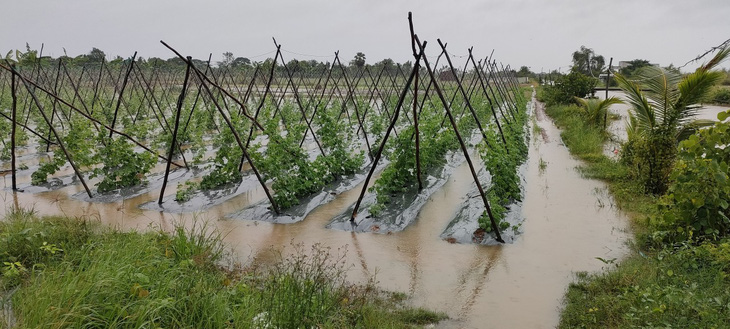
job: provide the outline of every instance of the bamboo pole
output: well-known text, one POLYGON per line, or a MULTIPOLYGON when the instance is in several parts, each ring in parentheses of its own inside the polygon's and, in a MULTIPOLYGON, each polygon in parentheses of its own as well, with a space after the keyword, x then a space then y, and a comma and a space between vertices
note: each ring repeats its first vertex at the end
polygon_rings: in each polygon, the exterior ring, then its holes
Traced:
POLYGON ((75 173, 81 182, 89 198, 93 197, 81 173, 74 163, 72 158, 68 152, 62 140, 56 131, 51 124, 48 118, 44 112, 42 106, 40 102, 31 88, 31 85, 27 83, 24 77, 18 74, 12 66, 10 68, 13 74, 18 76, 23 83, 33 99, 41 114, 44 119, 49 126, 53 135, 55 136, 59 146, 64 153, 66 157, 73 169, 75 173))
MULTIPOLYGON (((493 215, 486 196, 477 175, 473 164, 468 154, 468 150, 458 130, 456 123, 447 103, 442 91, 435 81, 434 85, 436 92, 443 104, 460 145, 470 169, 473 178, 484 204, 491 223, 492 228, 496 235, 496 240, 499 242, 504 243, 493 215)), ((425 65, 431 79, 435 80, 435 76, 433 71, 428 62, 427 56, 423 56, 424 65, 425 65)), ((418 36, 412 33, 412 36, 423 54, 426 42, 421 43, 418 38, 418 36)), ((413 31, 411 18, 411 14, 409 12, 409 22, 411 22, 411 31, 413 31)))
POLYGON ((188 83, 190 72, 191 61, 191 57, 188 57, 188 61, 182 88, 180 95, 177 102, 175 122, 174 128, 172 134, 172 140, 170 145, 170 149, 168 155, 168 160, 166 166, 165 173, 158 201, 158 204, 162 205, 165 190, 167 185, 170 170, 171 162, 176 145, 177 140, 177 136, 183 104, 186 95, 186 91, 188 83))
POLYGON ((11 134, 11 159, 12 181, 12 190, 17 192, 16 171, 16 134, 17 118, 16 114, 17 110, 16 80, 15 74, 11 74, 11 87, 12 109, 11 119, 12 123, 11 134))
MULTIPOLYGON (((234 136, 235 139, 241 149, 244 156, 249 163, 253 172, 254 172, 267 197, 271 203, 274 211, 277 215, 280 214, 280 210, 264 181, 250 157, 237 131, 230 120, 226 115, 213 96, 210 88, 202 81, 204 80, 210 82, 198 69, 191 65, 199 80, 203 84, 204 88, 209 95, 213 103, 225 121, 234 136)), ((178 52, 163 41, 159 41, 173 52, 180 58, 191 64, 189 60, 184 57, 178 52)), ((238 101, 234 98, 235 101, 238 101)), ((245 110, 244 113, 246 115, 245 110)))
POLYGON ((112 129, 114 128, 116 123, 118 111, 122 101, 122 97, 123 93, 128 81, 128 78, 133 68, 137 53, 136 50, 130 61, 130 65, 124 78, 121 89, 119 93, 119 97, 117 102, 116 107, 111 125, 111 128, 109 134, 109 138, 111 138, 114 132, 112 129))

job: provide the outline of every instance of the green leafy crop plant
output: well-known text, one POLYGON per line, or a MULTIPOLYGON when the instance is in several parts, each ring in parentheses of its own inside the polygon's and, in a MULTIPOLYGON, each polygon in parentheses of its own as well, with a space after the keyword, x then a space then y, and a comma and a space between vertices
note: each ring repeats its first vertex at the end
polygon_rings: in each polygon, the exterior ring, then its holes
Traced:
MULTIPOLYGON (((383 170, 381 176, 369 190, 376 193, 376 203, 370 207, 370 212, 377 217, 381 210, 391 203, 391 198, 407 191, 416 189, 418 180, 416 166, 415 129, 412 125, 400 130, 398 136, 392 137, 386 144, 391 162, 387 168, 383 170)), ((442 166, 446 163, 446 157, 447 152, 458 148, 458 142, 454 133, 445 124, 442 128, 443 113, 430 106, 425 106, 421 113, 419 121, 419 131, 423 141, 420 146, 421 166, 422 170, 421 174, 423 179, 431 171, 442 166)))
POLYGON ((294 122, 295 115, 289 114, 288 130, 285 135, 278 130, 278 120, 269 120, 266 124, 264 133, 268 136, 269 140, 265 153, 251 152, 252 159, 260 168, 266 180, 273 179, 274 200, 280 208, 285 209, 298 204, 301 198, 320 190, 340 176, 354 173, 362 165, 363 155, 351 152, 348 148, 347 128, 344 123, 336 120, 335 114, 339 113, 339 108, 331 107, 330 109, 320 108, 315 122, 321 127, 317 132, 326 155, 320 155, 313 161, 308 160, 309 156, 305 150, 298 146, 307 127, 304 122, 294 122))
POLYGON ((106 139, 106 145, 99 150, 95 155, 96 160, 103 165, 101 167, 95 168, 91 177, 102 177, 102 179, 97 185, 98 191, 101 193, 142 184, 146 174, 148 174, 156 162, 155 156, 147 152, 141 153, 135 152, 131 143, 125 139, 119 137, 112 139, 106 139))
MULTIPOLYGON (((520 112, 515 115, 516 121, 502 128, 507 145, 505 145, 499 136, 493 129, 486 132, 489 147, 486 143, 479 144, 479 152, 491 177, 491 183, 486 192, 492 209, 492 213, 501 230, 509 228, 509 223, 503 221, 507 210, 506 206, 515 201, 522 200, 520 178, 517 172, 518 168, 527 158, 528 149, 524 130, 524 126, 527 120, 527 113, 520 112)), ((479 219, 479 226, 486 231, 491 232, 490 222, 485 212, 479 219)))
MULTIPOLYGON (((63 141, 74 162, 81 168, 88 168, 97 163, 97 158, 93 157, 95 145, 95 136, 90 122, 80 119, 73 118, 72 122, 73 128, 68 131, 67 135, 63 137, 63 141)), ((67 163, 67 159, 65 154, 57 149, 50 161, 44 162, 36 171, 31 174, 31 185, 41 185, 47 183, 48 176, 57 172, 61 167, 67 163)))

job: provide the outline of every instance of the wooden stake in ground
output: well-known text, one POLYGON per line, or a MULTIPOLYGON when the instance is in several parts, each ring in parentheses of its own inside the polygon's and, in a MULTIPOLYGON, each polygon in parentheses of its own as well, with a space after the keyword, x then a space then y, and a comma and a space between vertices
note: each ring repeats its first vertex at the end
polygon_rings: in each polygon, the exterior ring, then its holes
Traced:
MULTIPOLYGON (((608 99, 609 84, 612 62, 613 58, 611 57, 607 71, 605 91, 605 99, 608 99)), ((603 126, 604 131, 605 131, 607 127, 607 123, 608 109, 607 109, 604 116, 604 128, 603 126)))
MULTIPOLYGON (((11 87, 12 107, 11 122, 12 120, 11 137, 11 159, 12 181, 12 190, 17 192, 16 175, 16 155, 15 151, 16 145, 16 128, 17 124, 16 117, 17 106, 16 83, 16 78, 15 74, 11 74, 11 87)), ((12 70, 15 70, 14 66, 12 70)))
POLYGON ((189 78, 191 57, 187 57, 188 60, 185 75, 181 92, 177 102, 176 114, 175 123, 172 135, 172 141, 171 141, 167 164, 158 202, 161 206, 163 199, 165 190, 167 185, 171 162, 176 145, 177 140, 177 136, 180 120, 183 105, 186 93, 187 86, 189 78))
MULTIPOLYGON (((434 87, 446 111, 455 134, 460 144, 463 153, 469 166, 472 176, 485 206, 492 228, 495 233, 497 242, 504 243, 493 215, 486 196, 477 175, 473 164, 469 156, 467 148, 458 130, 456 123, 441 89, 435 81, 436 79, 435 75, 429 64, 427 56, 422 56, 426 68, 431 79, 434 80, 434 87)), ((422 55, 423 54, 426 42, 421 43, 418 38, 418 36, 413 33, 412 22, 411 24, 411 29, 412 37, 420 49, 422 55)), ((411 15, 409 12, 409 22, 411 22, 411 15)))
MULTIPOLYGON (((121 89, 119 93, 119 97, 116 106, 111 126, 112 129, 114 128, 116 123, 118 111, 122 101, 122 97, 123 93, 128 81, 129 76, 132 71, 137 53, 136 50, 131 59, 130 65, 123 81, 121 89)), ((110 139, 113 135, 114 131, 110 130, 109 135, 110 139)))
POLYGON ((46 123, 48 124, 52 133, 55 137, 61 149, 64 153, 66 157, 73 169, 75 173, 81 182, 89 198, 93 197, 81 173, 74 163, 72 158, 65 147, 62 140, 56 131, 51 124, 48 118, 44 112, 42 106, 40 102, 25 79, 17 73, 13 67, 10 67, 13 74, 18 76, 24 84, 34 101, 46 123))

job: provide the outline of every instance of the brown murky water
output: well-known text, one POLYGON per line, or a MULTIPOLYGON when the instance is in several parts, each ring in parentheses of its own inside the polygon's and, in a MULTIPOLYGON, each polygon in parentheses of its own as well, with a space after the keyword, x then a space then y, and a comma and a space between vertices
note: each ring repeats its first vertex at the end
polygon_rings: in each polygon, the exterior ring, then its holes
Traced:
MULTIPOLYGON (((264 198, 260 188, 241 195, 199 214, 170 214, 138 209, 138 204, 157 199, 158 190, 122 202, 109 204, 81 202, 68 196, 83 190, 79 185, 44 193, 11 193, 5 188, 0 194, 6 206, 0 212, 5 212, 14 204, 34 208, 40 213, 96 218, 109 225, 124 229, 169 228, 176 221, 191 224, 194 218, 206 219, 226 235, 224 239, 241 263, 271 261, 274 249, 285 254, 293 252, 292 244, 301 243, 308 245, 319 243, 332 249, 347 249, 347 262, 351 265, 348 275, 352 281, 363 282, 375 275, 380 288, 408 293, 414 305, 445 312, 452 318, 437 326, 445 328, 553 328, 558 322, 562 296, 576 271, 600 271, 605 265, 595 257, 606 259, 619 258, 627 252, 627 219, 614 207, 603 183, 582 178, 575 168, 580 164, 561 143, 558 129, 538 110, 535 122, 544 133, 531 136, 523 210, 526 219, 523 225, 524 233, 511 244, 499 246, 484 246, 451 244, 439 238, 473 183, 466 163, 458 168, 446 184, 434 194, 422 210, 417 221, 402 232, 390 234, 354 233, 324 229, 326 224, 355 201, 361 186, 339 195, 331 202, 315 210, 301 223, 282 225, 263 222, 220 219, 225 215, 264 198)), ((4 186, 10 187, 10 176, 3 176, 4 186)), ((167 193, 176 192, 172 186, 167 193)))

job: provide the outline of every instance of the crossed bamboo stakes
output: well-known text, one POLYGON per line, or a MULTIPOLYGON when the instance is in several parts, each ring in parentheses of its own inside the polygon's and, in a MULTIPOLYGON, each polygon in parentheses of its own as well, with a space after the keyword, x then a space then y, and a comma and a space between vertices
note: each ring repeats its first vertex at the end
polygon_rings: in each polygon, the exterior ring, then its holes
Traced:
POLYGON ((426 101, 439 102, 444 110, 442 126, 452 127, 488 214, 497 241, 504 243, 465 143, 456 125, 457 116, 471 115, 486 143, 485 123, 478 116, 470 99, 475 95, 484 96, 487 100, 502 141, 506 145, 503 129, 523 129, 512 127, 516 112, 524 110, 517 107, 518 88, 514 75, 506 68, 498 66, 492 55, 482 60, 475 60, 470 47, 464 68, 459 69, 454 66, 445 44, 437 40, 441 50, 433 66, 426 55, 426 41, 421 42, 413 30, 412 17, 408 16, 414 62, 408 75, 399 64, 393 72, 386 72, 385 66, 375 73, 370 67, 364 67, 351 76, 335 51, 333 63, 316 77, 315 88, 307 84, 311 79, 294 71, 284 60, 280 45, 274 40, 276 52, 268 73, 256 67, 244 90, 229 69, 211 69, 209 57, 204 68, 198 67, 191 57, 184 56, 165 42, 160 42, 186 64, 182 88, 175 100, 174 120, 168 120, 163 104, 172 98, 169 90, 155 90, 160 85, 178 84, 179 79, 155 67, 147 77, 141 68, 135 64, 136 52, 116 77, 103 60, 97 72, 84 66, 75 80, 64 61, 59 60, 54 79, 38 65, 28 77, 7 61, 0 68, 10 73, 11 115, 0 114, 11 123, 11 155, 12 189, 17 192, 16 173, 16 129, 24 129, 39 138, 48 147, 58 145, 89 197, 93 199, 93 194, 54 125, 71 124, 70 115, 76 114, 90 121, 97 131, 107 131, 110 137, 124 138, 166 162, 158 204, 162 204, 172 166, 185 169, 189 166, 178 140, 179 133, 187 130, 195 111, 206 111, 223 119, 225 126, 216 125, 215 130, 229 129, 242 153, 239 170, 247 161, 277 216, 282 211, 275 201, 261 174, 248 152, 255 130, 264 131, 259 117, 268 97, 275 106, 273 117, 277 117, 286 96, 292 96, 301 117, 300 122, 283 122, 284 126, 304 123, 307 127, 299 145, 303 146, 308 136, 312 138, 320 155, 326 153, 319 139, 313 122, 318 109, 338 98, 343 104, 338 120, 345 116, 363 138, 372 163, 350 218, 353 225, 370 181, 391 135, 398 134, 399 121, 413 126, 415 132, 411 138, 415 139, 417 183, 419 191, 423 188, 420 147, 423 142, 419 132, 419 117, 426 101), (123 108, 134 125, 139 120, 143 104, 149 104, 155 121, 173 137, 166 155, 160 154, 117 127, 118 116, 123 108), (378 146, 369 141, 366 119, 368 115, 382 115, 390 122, 378 146), (102 122, 93 116, 103 99, 112 97, 114 107, 111 123, 102 122), (48 134, 33 128, 27 123, 34 104, 48 128, 48 134), (251 123, 248 133, 243 135, 230 120, 233 110, 251 123), (182 116, 185 99, 195 92, 193 105, 186 119, 182 116), (84 101, 82 84, 93 86, 91 105, 84 101), (52 110, 50 117, 38 95, 38 91, 50 98, 52 110), (135 110, 124 97, 125 92, 143 100, 135 110), (19 104, 17 87, 21 83, 28 93, 24 104, 19 104), (443 57, 449 68, 438 73, 434 69, 443 57), (397 94, 398 100, 394 108, 389 108, 386 101, 397 94), (17 115, 20 106, 27 108, 25 121, 17 115), (409 94, 412 98, 411 114, 404 107, 409 94), (258 93, 257 81, 266 81, 263 94, 258 93), (450 83, 454 92, 448 96, 442 85, 450 83), (59 81, 66 81, 68 88, 64 97, 59 81), (172 160, 176 150, 182 159, 182 164, 172 160), (452 107, 463 104, 461 113, 453 113, 452 107), (358 98, 371 105, 361 109, 358 98), (405 85, 398 85, 399 79, 405 79, 405 85), (62 106, 69 109, 68 114, 60 110, 62 106), (445 73, 451 81, 440 79, 445 73), (191 78, 198 83, 194 88, 191 78))

